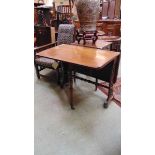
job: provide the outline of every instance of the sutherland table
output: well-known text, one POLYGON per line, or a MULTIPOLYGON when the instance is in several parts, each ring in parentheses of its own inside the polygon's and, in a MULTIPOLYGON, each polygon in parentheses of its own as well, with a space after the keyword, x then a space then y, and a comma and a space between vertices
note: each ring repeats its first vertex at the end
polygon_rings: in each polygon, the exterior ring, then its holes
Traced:
MULTIPOLYGON (((119 57, 119 52, 115 52, 106 50, 102 50, 94 48, 85 47, 73 45, 62 44, 62 45, 57 46, 43 51, 38 53, 37 55, 43 57, 49 58, 63 62, 65 62, 68 64, 69 72, 69 76, 70 96, 70 103, 71 109, 74 109, 73 98, 73 79, 74 75, 72 74, 74 70, 76 67, 84 68, 86 67, 88 69, 98 70, 98 72, 108 65, 109 63, 113 61, 114 62, 111 70, 110 79, 110 88, 112 88, 113 84, 113 80, 115 72, 115 66, 118 55, 119 57)), ((104 107, 107 107, 109 102, 110 102, 112 95, 112 91, 109 91, 107 100, 106 101, 104 104, 104 107)), ((86 78, 84 81, 95 84, 95 82, 90 82, 90 80, 86 80, 86 78)), ((83 80, 82 78, 79 79, 83 80)), ((76 78, 78 78, 77 75, 76 78)))

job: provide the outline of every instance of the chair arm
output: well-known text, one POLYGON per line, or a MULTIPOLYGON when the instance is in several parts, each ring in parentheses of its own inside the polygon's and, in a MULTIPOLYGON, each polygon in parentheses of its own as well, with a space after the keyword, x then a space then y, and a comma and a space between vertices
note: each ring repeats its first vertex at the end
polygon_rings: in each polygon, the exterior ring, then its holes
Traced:
POLYGON ((47 49, 53 47, 57 45, 56 41, 55 43, 51 43, 38 47, 34 47, 34 52, 37 53, 39 52, 47 49))

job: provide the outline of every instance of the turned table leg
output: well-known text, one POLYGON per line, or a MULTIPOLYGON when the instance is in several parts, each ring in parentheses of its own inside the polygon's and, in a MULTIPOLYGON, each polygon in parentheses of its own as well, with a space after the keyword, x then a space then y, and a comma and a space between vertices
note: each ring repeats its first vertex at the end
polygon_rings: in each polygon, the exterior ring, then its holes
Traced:
POLYGON ((104 108, 108 108, 109 104, 111 101, 113 97, 113 84, 115 72, 115 70, 116 66, 115 68, 117 59, 116 57, 114 60, 112 69, 111 74, 109 85, 108 95, 107 99, 104 104, 104 106, 103 104, 104 108))
POLYGON ((72 110, 76 109, 74 108, 73 99, 73 81, 72 70, 72 66, 70 63, 69 68, 69 80, 70 94, 70 105, 72 110))
POLYGON ((110 83, 109 86, 108 96, 107 99, 104 104, 104 108, 108 108, 109 104, 111 101, 113 97, 113 83, 110 83))

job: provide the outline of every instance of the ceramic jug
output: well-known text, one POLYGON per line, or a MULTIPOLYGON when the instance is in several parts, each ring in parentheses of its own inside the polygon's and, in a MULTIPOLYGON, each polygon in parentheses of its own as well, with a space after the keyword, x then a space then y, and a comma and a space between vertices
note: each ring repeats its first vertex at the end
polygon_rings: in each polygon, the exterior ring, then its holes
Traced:
POLYGON ((83 31, 96 31, 96 24, 99 18, 100 1, 101 0, 75 0, 75 4, 77 9, 77 12, 80 24, 80 30, 83 31))

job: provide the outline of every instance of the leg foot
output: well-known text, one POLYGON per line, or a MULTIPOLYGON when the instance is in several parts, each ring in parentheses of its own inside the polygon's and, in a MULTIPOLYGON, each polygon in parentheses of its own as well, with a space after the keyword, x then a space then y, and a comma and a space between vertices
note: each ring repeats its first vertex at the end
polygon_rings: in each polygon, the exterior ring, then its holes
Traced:
POLYGON ((37 73, 37 78, 40 79, 40 75, 41 74, 37 73))
POLYGON ((103 105, 103 106, 105 109, 108 108, 109 104, 108 106, 108 102, 105 102, 103 105))
POLYGON ((96 77, 96 81, 95 90, 96 92, 97 90, 98 84, 97 86, 98 82, 98 79, 96 77))
POLYGON ((40 79, 40 77, 38 65, 35 64, 36 74, 37 74, 37 78, 40 79))
POLYGON ((73 106, 70 107, 72 108, 70 109, 75 110, 75 107, 73 106))
POLYGON ((60 73, 58 68, 57 73, 57 84, 60 85, 60 73))

